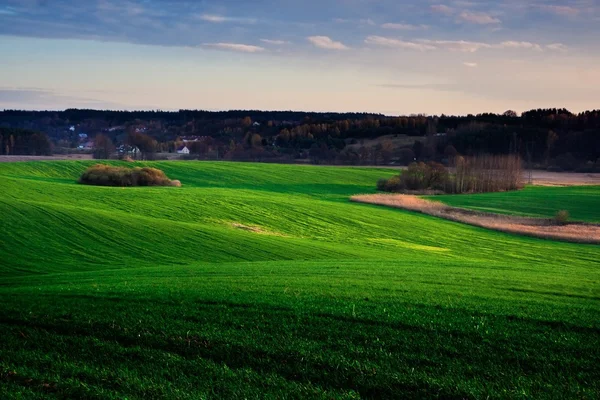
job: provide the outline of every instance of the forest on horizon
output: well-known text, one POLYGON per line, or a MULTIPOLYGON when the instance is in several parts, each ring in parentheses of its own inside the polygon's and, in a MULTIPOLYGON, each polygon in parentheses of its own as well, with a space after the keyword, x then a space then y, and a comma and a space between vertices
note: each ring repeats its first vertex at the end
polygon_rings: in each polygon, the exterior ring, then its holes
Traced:
POLYGON ((163 111, 125 111, 69 109, 62 111, 34 111, 12 110, 0 111, 0 154, 41 154, 70 152, 85 142, 85 149, 109 157, 119 146, 137 146, 145 159, 160 159, 162 154, 174 153, 185 144, 190 152, 187 158, 290 162, 301 160, 321 164, 380 165, 393 163, 404 164, 414 161, 446 161, 456 155, 497 154, 517 154, 537 167, 558 170, 600 171, 600 109, 575 114, 563 108, 529 110, 521 114, 510 110, 500 114, 489 113, 461 116, 439 115, 388 116, 368 113, 318 113, 310 112, 237 110, 216 112, 197 110, 163 111), (46 144, 40 135, 47 137, 46 144))

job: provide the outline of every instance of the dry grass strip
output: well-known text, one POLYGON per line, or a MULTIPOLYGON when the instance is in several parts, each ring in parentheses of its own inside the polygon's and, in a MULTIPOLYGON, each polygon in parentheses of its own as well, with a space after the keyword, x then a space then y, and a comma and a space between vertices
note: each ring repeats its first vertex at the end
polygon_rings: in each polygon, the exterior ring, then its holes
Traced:
POLYGON ((351 201, 393 207, 425 214, 471 225, 503 232, 547 239, 559 240, 578 243, 600 244, 600 225, 581 223, 569 223, 561 226, 552 219, 531 218, 478 212, 449 206, 439 202, 427 200, 413 195, 393 194, 374 194, 372 195, 357 195, 351 197, 351 201))

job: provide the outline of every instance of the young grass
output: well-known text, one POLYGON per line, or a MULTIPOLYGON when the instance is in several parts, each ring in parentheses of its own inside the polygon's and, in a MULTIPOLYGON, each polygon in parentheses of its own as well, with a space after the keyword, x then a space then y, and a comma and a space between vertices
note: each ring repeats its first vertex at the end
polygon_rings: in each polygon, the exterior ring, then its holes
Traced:
POLYGON ((451 206, 495 213, 528 216, 546 218, 553 218, 559 210, 567 210, 570 214, 571 220, 600 223, 600 186, 543 187, 539 186, 528 186, 524 190, 499 193, 473 194, 456 196, 449 196, 445 195, 428 198, 439 201, 451 206))
POLYGON ((212 398, 596 398, 600 396, 600 319, 600 247, 546 241, 503 234, 410 212, 348 202, 349 195, 372 192, 376 179, 396 173, 388 170, 229 163, 111 163, 120 166, 152 166, 185 183, 181 189, 95 187, 76 184, 77 177, 93 162, 36 162, 0 164, 0 398, 179 399, 212 398), (269 235, 240 227, 258 228, 269 235))

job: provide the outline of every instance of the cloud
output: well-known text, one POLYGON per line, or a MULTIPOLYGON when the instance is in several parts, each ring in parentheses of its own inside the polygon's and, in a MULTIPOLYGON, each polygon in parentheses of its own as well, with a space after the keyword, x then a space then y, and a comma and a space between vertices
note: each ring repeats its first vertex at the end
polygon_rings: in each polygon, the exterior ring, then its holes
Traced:
POLYGON ((481 49, 492 48, 493 46, 489 44, 480 42, 466 41, 462 40, 458 41, 434 40, 423 40, 423 39, 418 42, 431 46, 437 49, 443 49, 452 51, 469 52, 471 53, 476 52, 481 49))
POLYGON ((251 45, 242 44, 234 43, 205 43, 201 46, 207 47, 239 52, 248 53, 256 53, 266 51, 266 49, 262 47, 251 45))
MULTIPOLYGON (((375 45, 383 47, 423 51, 443 50, 470 53, 474 53, 480 50, 485 49, 514 50, 522 50, 543 51, 543 46, 539 44, 525 41, 507 41, 495 44, 480 42, 462 40, 458 41, 419 39, 412 41, 406 41, 398 39, 379 36, 368 36, 365 40, 365 44, 375 45)), ((568 47, 558 43, 546 45, 547 50, 565 51, 568 47)))
POLYGON ((438 13, 446 15, 453 15, 455 10, 449 6, 443 5, 439 4, 441 5, 431 5, 430 10, 436 13, 438 13))
MULTIPOLYGON (((64 0, 0 0, 0 35, 54 39, 69 39, 179 47, 196 47, 202 43, 227 45, 238 43, 257 46, 246 48, 227 48, 232 51, 259 52, 264 48, 275 52, 277 46, 289 46, 286 39, 298 44, 309 36, 310 46, 333 50, 344 50, 350 47, 356 48, 357 34, 363 39, 373 34, 367 41, 372 45, 421 51, 448 50, 469 53, 492 47, 484 42, 515 51, 528 51, 525 45, 498 45, 503 39, 528 39, 527 33, 536 33, 543 52, 564 51, 564 47, 551 45, 560 41, 545 30, 548 18, 541 20, 524 12, 510 19, 512 8, 501 6, 490 9, 492 1, 474 0, 479 4, 450 0, 434 0, 430 2, 379 0, 342 0, 355 6, 334 11, 340 13, 316 18, 307 11, 280 18, 262 2, 237 8, 220 6, 216 0, 206 0, 200 4, 192 0, 100 0, 86 1, 64 0), (397 3, 410 3, 415 7, 420 6, 421 13, 411 15, 422 16, 433 12, 438 14, 426 16, 431 20, 444 19, 439 25, 424 19, 411 20, 407 16, 408 8, 392 6, 397 3), (506 38, 496 39, 488 35, 492 29, 502 27, 499 20, 506 22, 506 38), (425 36, 429 39, 448 38, 447 41, 422 41, 417 39, 425 36), (468 29, 472 26, 488 28, 485 32, 468 29), (420 23, 428 24, 433 37, 426 36, 427 26, 420 23), (507 16, 503 16, 490 10, 504 10, 507 16), (456 26, 452 22, 463 21, 463 26, 456 26), (328 36, 310 36, 316 33, 328 36)), ((574 13, 566 9, 579 10, 583 21, 584 15, 592 21, 597 15, 587 11, 586 5, 595 0, 578 0, 564 1, 552 0, 559 5, 543 8, 550 12, 574 13)), ((584 33, 591 37, 599 33, 600 25, 591 23, 584 32, 576 31, 568 37, 580 47, 593 50, 594 43, 584 39, 584 33)), ((542 12, 534 4, 545 4, 543 0, 527 0, 523 10, 542 12)), ((554 29, 562 32, 571 21, 560 21, 550 18, 554 29)), ((323 0, 323 5, 338 4, 339 0, 323 0)), ((503 3, 523 3, 516 0, 505 0, 503 3)), ((530 46, 529 51, 538 48, 530 46)))
POLYGON ((6 15, 10 16, 11 15, 15 15, 16 13, 13 8, 8 7, 6 8, 0 8, 0 15, 6 15))
POLYGON ((538 7, 543 11, 554 14, 562 16, 576 16, 580 13, 579 9, 568 6, 548 5, 539 5, 538 7))
POLYGON ((461 8, 474 8, 479 6, 482 4, 478 1, 458 0, 453 0, 452 3, 453 6, 461 8))
POLYGON ((206 14, 201 14, 203 15, 198 16, 198 18, 204 21, 216 23, 220 23, 225 22, 229 19, 223 16, 206 14))
POLYGON ((370 18, 357 19, 339 18, 333 18, 332 21, 337 24, 353 24, 363 26, 365 25, 370 26, 375 26, 376 24, 374 20, 370 18))
POLYGON ((131 17, 141 16, 149 11, 140 5, 130 1, 125 1, 117 2, 109 0, 98 0, 97 5, 97 10, 102 13, 119 13, 124 14, 131 17))
POLYGON ((464 62, 463 65, 470 68, 474 68, 478 67, 478 63, 470 62, 464 62))
POLYGON ((459 15, 459 21, 463 22, 483 25, 492 24, 499 24, 502 22, 497 18, 493 17, 487 13, 464 11, 459 15))
POLYGON ((377 24, 371 19, 369 18, 367 19, 361 19, 360 18, 359 23, 363 25, 368 25, 373 26, 377 24))
POLYGON ((290 42, 288 41, 280 40, 264 39, 260 39, 261 42, 272 45, 281 45, 290 44, 290 42))
POLYGON ((545 46, 550 50, 563 52, 568 51, 568 46, 565 45, 560 43, 555 43, 545 46))
POLYGON ((385 29, 400 30, 411 30, 426 29, 430 28, 426 25, 417 25, 398 23, 386 23, 380 26, 385 29))
POLYGON ((221 23, 232 22, 252 24, 256 23, 258 21, 254 18, 246 18, 228 17, 220 15, 210 14, 202 14, 197 16, 197 19, 208 22, 215 23, 221 23))
POLYGON ((496 46, 497 48, 510 49, 529 49, 537 51, 542 51, 542 47, 538 44, 534 43, 521 41, 522 42, 514 41, 505 41, 496 46))
POLYGON ((306 39, 315 46, 323 49, 334 50, 348 50, 349 48, 340 42, 334 41, 330 38, 326 36, 311 36, 306 39))
POLYGON ((365 40, 365 44, 375 45, 384 47, 413 50, 422 51, 427 51, 436 50, 436 47, 428 44, 420 43, 413 42, 379 36, 368 36, 365 40))

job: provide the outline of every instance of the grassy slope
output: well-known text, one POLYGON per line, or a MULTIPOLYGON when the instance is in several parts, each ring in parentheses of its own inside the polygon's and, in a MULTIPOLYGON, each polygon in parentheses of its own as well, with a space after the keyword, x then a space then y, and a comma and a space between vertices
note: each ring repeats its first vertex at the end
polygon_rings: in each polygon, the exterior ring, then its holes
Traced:
POLYGON ((600 223, 600 186, 549 187, 540 187, 530 186, 521 191, 502 193, 492 193, 454 196, 450 195, 428 197, 434 200, 438 200, 452 206, 504 214, 514 214, 538 217, 553 217, 560 210, 568 210, 573 220, 600 223))
MULTIPOLYGON (((74 180, 89 163, 79 162, 0 164, 0 374, 0 397, 40 397, 46 395, 97 398, 297 397, 410 397, 533 397, 592 398, 600 395, 598 346, 600 342, 600 248, 516 237, 381 207, 349 203, 347 195, 372 191, 374 181, 395 171, 224 163, 156 163, 170 178, 182 180, 184 188, 103 188, 74 185, 74 180), (264 235, 235 228, 232 223, 262 227, 264 235)), ((570 203, 585 202, 584 197, 575 197, 570 203)))

